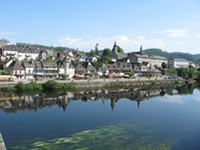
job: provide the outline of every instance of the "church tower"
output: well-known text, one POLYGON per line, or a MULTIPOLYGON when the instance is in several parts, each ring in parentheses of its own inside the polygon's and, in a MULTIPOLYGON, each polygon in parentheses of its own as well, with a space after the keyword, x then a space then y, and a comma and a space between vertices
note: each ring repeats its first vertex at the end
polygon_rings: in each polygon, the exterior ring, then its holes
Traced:
POLYGON ((142 53, 143 52, 142 45, 141 45, 140 49, 140 53, 142 53))
POLYGON ((117 53, 117 48, 116 41, 115 41, 112 51, 112 53, 116 53, 117 55, 118 51, 117 53))
POLYGON ((117 49, 116 40, 115 42, 112 50, 112 54, 111 58, 114 59, 118 59, 118 54, 117 49))

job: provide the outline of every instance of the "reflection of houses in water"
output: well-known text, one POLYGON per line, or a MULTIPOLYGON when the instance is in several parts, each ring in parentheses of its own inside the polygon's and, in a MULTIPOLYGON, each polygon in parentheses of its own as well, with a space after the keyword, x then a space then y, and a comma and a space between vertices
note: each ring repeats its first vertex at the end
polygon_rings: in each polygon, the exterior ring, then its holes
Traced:
POLYGON ((13 112, 17 112, 17 110, 25 110, 23 109, 35 110, 35 112, 40 108, 47 107, 51 108, 52 105, 58 104, 58 106, 63 108, 64 112, 69 102, 73 99, 74 95, 72 92, 66 92, 65 95, 60 95, 53 97, 48 97, 44 95, 38 95, 38 94, 31 96, 33 95, 25 95, 22 97, 16 97, 15 99, 11 99, 11 96, 9 100, 0 101, 0 108, 1 108, 7 113, 13 112))
POLYGON ((7 96, 7 98, 9 97, 9 100, 6 100, 0 101, 0 108, 2 108, 6 113, 13 112, 17 112, 17 110, 22 110, 26 109, 33 110, 36 112, 37 110, 42 108, 47 107, 51 108, 52 105, 56 105, 56 104, 65 111, 69 103, 73 100, 81 100, 86 102, 89 101, 95 101, 101 98, 103 102, 103 106, 105 104, 104 100, 106 99, 110 99, 111 100, 111 104, 112 110, 114 107, 116 102, 121 99, 125 98, 130 100, 132 101, 136 101, 139 109, 140 103, 140 102, 146 99, 160 95, 161 89, 148 90, 134 89, 122 89, 120 90, 113 90, 107 91, 109 90, 84 91, 72 92, 60 93, 56 95, 52 96, 48 94, 25 95, 21 97, 15 97, 15 98, 7 96))
POLYGON ((178 94, 178 90, 172 89, 171 90, 167 90, 167 92, 168 94, 174 96, 172 95, 177 95, 178 94))
POLYGON ((123 99, 124 98, 128 99, 132 101, 136 101, 139 109, 140 103, 140 102, 146 99, 157 96, 160 96, 161 89, 157 89, 155 90, 150 90, 152 91, 144 90, 128 91, 115 91, 117 90, 112 91, 112 90, 107 94, 103 97, 108 98, 112 99, 111 100, 111 105, 112 109, 114 108, 115 104, 119 99, 123 99))

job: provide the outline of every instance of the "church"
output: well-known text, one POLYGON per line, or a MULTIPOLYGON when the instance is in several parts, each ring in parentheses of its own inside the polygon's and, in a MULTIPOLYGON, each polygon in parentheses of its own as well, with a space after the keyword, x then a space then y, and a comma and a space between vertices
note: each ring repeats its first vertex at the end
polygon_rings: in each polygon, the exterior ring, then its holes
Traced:
POLYGON ((140 47, 140 51, 136 52, 126 53, 118 53, 117 50, 116 40, 115 42, 112 50, 112 54, 111 59, 117 61, 123 59, 127 59, 131 62, 129 63, 141 63, 139 64, 146 62, 147 62, 153 67, 154 65, 158 65, 158 67, 162 67, 162 63, 165 62, 167 65, 168 63, 168 59, 164 57, 153 55, 149 55, 143 52, 142 46, 140 47))

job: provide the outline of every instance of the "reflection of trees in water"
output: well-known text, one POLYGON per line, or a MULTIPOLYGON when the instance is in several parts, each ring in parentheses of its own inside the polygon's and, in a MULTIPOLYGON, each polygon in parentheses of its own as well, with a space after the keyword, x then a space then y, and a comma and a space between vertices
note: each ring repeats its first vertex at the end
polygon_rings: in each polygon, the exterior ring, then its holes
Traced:
MULTIPOLYGON (((49 91, 41 92, 43 91, 36 92, 32 92, 13 94, 8 93, 7 99, 4 101, 0 101, 0 108, 2 108, 5 112, 9 113, 10 112, 17 112, 17 110, 29 109, 30 110, 35 110, 35 112, 39 109, 44 108, 42 107, 47 107, 51 108, 52 105, 57 105, 65 111, 68 104, 72 101, 76 100, 80 100, 84 102, 102 100, 102 104, 105 105, 105 100, 110 100, 112 110, 114 107, 119 100, 126 99, 137 102, 138 109, 140 107, 140 103, 145 100, 148 99, 159 96, 164 96, 166 93, 171 95, 178 94, 193 94, 194 89, 196 88, 200 89, 200 85, 198 84, 185 84, 187 85, 179 86, 157 87, 156 86, 150 87, 135 88, 127 89, 105 90, 107 89, 101 90, 94 90, 76 91, 72 92, 64 91, 49 91), (12 98, 15 97, 15 99, 12 98), (13 95, 15 96, 10 96, 13 95)), ((5 93, 3 96, 5 97, 5 93)))
POLYGON ((197 87, 200 87, 194 84, 187 84, 176 88, 178 90, 178 94, 182 95, 193 94, 194 89, 197 87))

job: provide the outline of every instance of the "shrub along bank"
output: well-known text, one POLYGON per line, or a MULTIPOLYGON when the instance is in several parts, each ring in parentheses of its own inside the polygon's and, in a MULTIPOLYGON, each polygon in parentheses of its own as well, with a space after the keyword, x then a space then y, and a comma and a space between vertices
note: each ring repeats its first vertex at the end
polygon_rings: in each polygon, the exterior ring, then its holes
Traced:
POLYGON ((57 82, 54 80, 50 80, 42 84, 31 83, 29 84, 24 84, 23 82, 19 82, 14 86, 16 87, 6 87, 2 88, 2 91, 8 92, 11 91, 28 91, 32 90, 30 91, 41 90, 60 90, 64 89, 71 90, 75 88, 73 84, 67 83, 61 84, 57 82))

